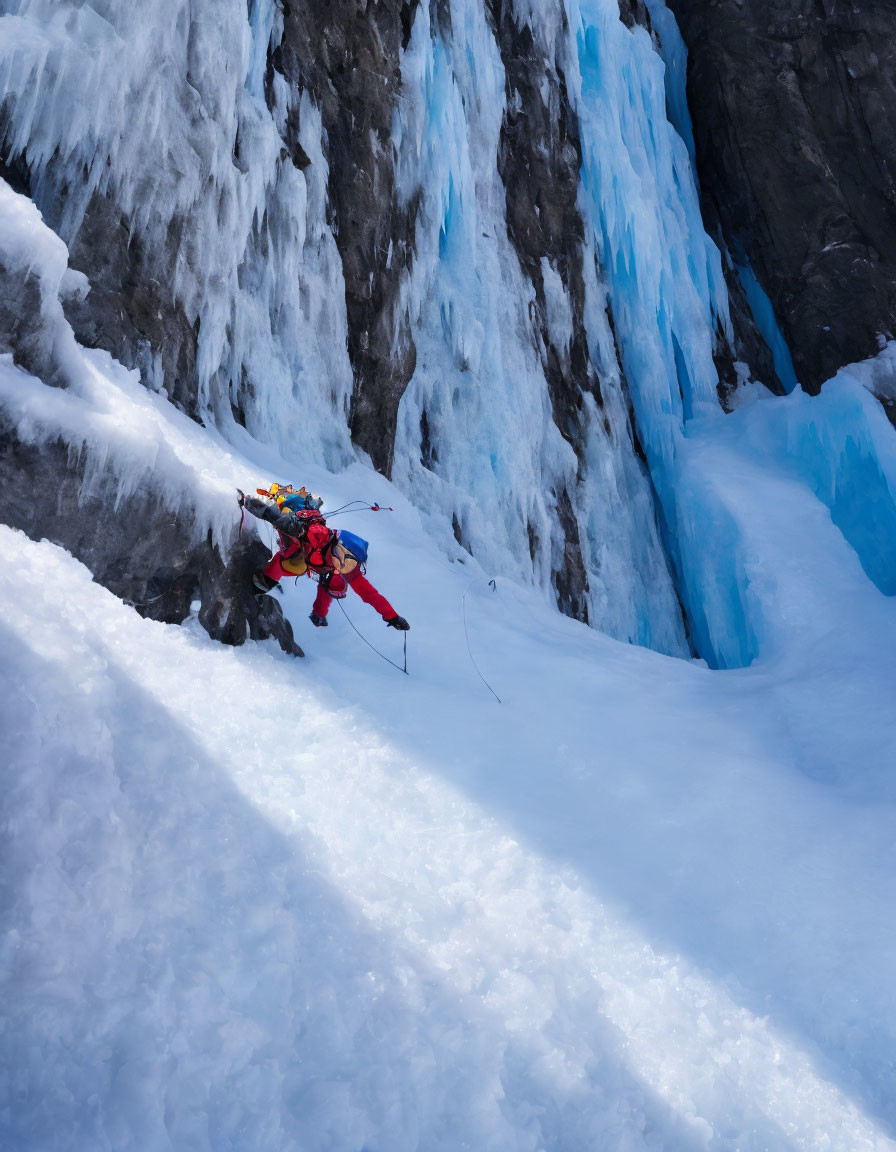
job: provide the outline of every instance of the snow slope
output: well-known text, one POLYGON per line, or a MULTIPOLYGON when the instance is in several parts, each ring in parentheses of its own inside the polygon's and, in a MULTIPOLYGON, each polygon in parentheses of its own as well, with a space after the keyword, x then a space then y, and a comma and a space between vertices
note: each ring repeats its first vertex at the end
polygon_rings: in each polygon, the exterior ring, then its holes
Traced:
MULTIPOLYGON (((86 452, 138 422, 159 442, 142 466, 169 471, 178 486, 192 465, 216 519, 230 487, 288 478, 311 483, 332 507, 360 495, 396 508, 340 520, 371 540, 370 576, 411 622, 408 678, 379 661, 334 606, 326 632, 307 625, 311 584, 286 588, 284 600, 308 659, 287 659, 272 644, 222 648, 194 624, 176 628, 140 619, 61 550, 0 528, 0 727, 4 735, 0 1146, 17 1149, 575 1150, 896 1149, 893 872, 896 854, 892 689, 896 674, 896 602, 880 593, 832 518, 802 446, 831 398, 758 399, 725 421, 691 428, 682 475, 734 521, 761 653, 751 667, 723 673, 619 643, 551 611, 537 593, 479 568, 450 541, 425 536, 416 511, 381 477, 358 465, 337 476, 282 461, 249 440, 216 456, 210 435, 165 404, 95 357, 104 386, 69 399, 86 452), (466 641, 502 702, 493 699, 469 659, 466 641), (114 411, 106 430, 84 411, 114 411)), ((370 640, 399 660, 402 642, 353 596, 345 609, 370 640)), ((1 382, 34 422, 43 386, 4 362, 1 382)), ((840 423, 846 401, 873 424, 874 408, 856 379, 840 381, 840 423)))

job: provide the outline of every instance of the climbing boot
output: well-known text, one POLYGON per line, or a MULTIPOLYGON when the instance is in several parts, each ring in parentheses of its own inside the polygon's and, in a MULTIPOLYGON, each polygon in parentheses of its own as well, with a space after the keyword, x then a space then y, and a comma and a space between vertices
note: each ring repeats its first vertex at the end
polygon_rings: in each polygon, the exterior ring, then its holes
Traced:
POLYGON ((265 574, 263 570, 257 570, 252 577, 252 582, 256 590, 261 593, 266 593, 270 592, 277 587, 278 582, 265 574))

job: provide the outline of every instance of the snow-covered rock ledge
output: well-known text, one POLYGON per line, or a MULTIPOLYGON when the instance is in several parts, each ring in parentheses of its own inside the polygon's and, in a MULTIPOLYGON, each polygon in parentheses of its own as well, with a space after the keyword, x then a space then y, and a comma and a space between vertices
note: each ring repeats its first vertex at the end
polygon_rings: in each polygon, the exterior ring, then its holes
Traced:
POLYGON ((0 277, 4 291, 0 319, 0 487, 4 521, 38 539, 45 537, 63 546, 88 565, 96 578, 146 615, 176 623, 186 618, 193 602, 201 601, 200 620, 212 635, 231 644, 274 635, 285 650, 300 653, 278 605, 266 600, 260 607, 246 590, 249 574, 268 554, 252 528, 239 534, 230 457, 218 439, 176 410, 164 396, 142 388, 138 373, 126 370, 106 353, 80 348, 64 315, 61 301, 67 293, 88 291, 86 281, 68 269, 65 245, 45 226, 35 205, 0 181, 0 277))

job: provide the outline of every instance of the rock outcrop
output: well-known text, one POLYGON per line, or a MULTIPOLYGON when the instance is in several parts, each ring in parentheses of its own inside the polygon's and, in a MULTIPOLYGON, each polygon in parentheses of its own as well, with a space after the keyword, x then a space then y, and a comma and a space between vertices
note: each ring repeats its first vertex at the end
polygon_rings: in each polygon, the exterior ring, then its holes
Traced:
POLYGON ((415 5, 407 0, 392 0, 360 5, 353 0, 343 0, 324 6, 309 0, 284 0, 283 38, 268 54, 268 86, 275 71, 298 89, 308 88, 319 106, 328 144, 330 222, 342 260, 350 355, 354 378, 350 424, 353 439, 385 475, 391 474, 398 406, 416 364, 415 348, 407 317, 396 313, 399 285, 412 256, 414 204, 403 210, 395 191, 395 160, 391 138, 392 114, 401 84, 400 53, 410 33, 415 5))
POLYGON ((246 532, 232 543, 225 554, 208 539, 196 543, 191 514, 174 515, 153 492, 139 491, 120 504, 116 500, 117 481, 113 473, 92 474, 86 486, 83 470, 62 441, 39 446, 23 443, 7 420, 0 417, 0 486, 6 523, 35 539, 46 539, 63 547, 90 569, 95 579, 146 617, 169 623, 182 623, 189 615, 193 604, 199 602, 198 620, 213 638, 235 646, 251 639, 275 638, 286 653, 303 656, 278 603, 270 597, 255 597, 251 591, 251 573, 266 562, 271 554, 254 532, 246 532))
POLYGON ((63 425, 44 428, 47 407, 36 401, 34 411, 14 405, 16 391, 44 385, 72 395, 58 401, 62 412, 87 402, 78 396, 79 380, 88 370, 61 304, 83 305, 89 287, 84 277, 68 268, 65 246, 44 226, 32 204, 1 184, 0 203, 7 223, 17 221, 18 229, 4 232, 0 260, 0 352, 36 381, 23 376, 14 383, 12 406, 0 405, 0 505, 4 522, 37 540, 46 539, 66 549, 89 568, 97 580, 145 616, 170 623, 183 623, 197 602, 199 622, 215 638, 232 645, 272 637, 291 655, 303 655, 277 602, 252 595, 251 573, 267 561, 270 553, 252 529, 232 532, 233 540, 215 540, 200 507, 166 499, 164 479, 147 474, 145 483, 133 484, 122 499, 123 482, 104 444, 91 451, 84 440, 67 441, 63 425))
POLYGON ((882 339, 896 332, 896 40, 891 0, 669 0, 689 49, 688 90, 705 212, 720 221, 725 242, 736 259, 748 261, 769 298, 791 350, 798 380, 813 393, 843 365, 876 354, 882 339))
POLYGON ((237 647, 249 639, 275 639, 284 651, 295 656, 304 655, 276 599, 252 595, 251 574, 269 560, 270 552, 253 531, 246 531, 223 550, 208 539, 197 542, 191 512, 175 516, 156 493, 139 491, 122 504, 116 502, 117 479, 111 471, 99 477, 94 470, 86 484, 84 470, 63 441, 39 445, 24 443, 6 419, 0 416, 0 494, 4 509, 3 522, 37 540, 46 539, 66 549, 89 568, 97 581, 149 619, 182 624, 198 603, 198 620, 212 638, 237 647))
MULTIPOLYGON (((502 123, 498 167, 506 192, 507 233, 535 293, 535 313, 531 318, 538 333, 543 368, 550 394, 554 423, 579 455, 584 449, 581 411, 584 394, 592 393, 600 404, 600 384, 589 354, 584 320, 585 294, 582 271, 584 226, 577 202, 581 153, 576 115, 571 106, 563 73, 536 43, 530 26, 518 24, 511 3, 492 0, 487 5, 505 69, 507 106, 502 123), (573 335, 568 344, 559 346, 550 330, 543 272, 543 260, 555 268, 570 302, 573 335)), ((557 515, 565 540, 562 563, 556 566, 553 581, 559 607, 569 615, 587 621, 588 574, 583 562, 578 527, 568 490, 556 494, 557 515)))

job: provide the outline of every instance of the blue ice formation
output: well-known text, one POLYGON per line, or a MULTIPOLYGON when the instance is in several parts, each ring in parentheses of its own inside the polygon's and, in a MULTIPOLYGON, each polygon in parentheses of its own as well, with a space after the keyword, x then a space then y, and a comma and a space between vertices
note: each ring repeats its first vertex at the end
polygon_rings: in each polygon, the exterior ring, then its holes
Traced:
POLYGON ((694 484, 682 467, 688 451, 687 424, 694 419, 722 421, 713 351, 717 331, 732 335, 720 253, 704 231, 691 155, 685 140, 666 114, 672 108, 686 139, 692 140, 679 83, 667 83, 667 70, 645 28, 627 29, 619 20, 616 5, 597 0, 582 0, 573 29, 581 83, 578 106, 583 148, 582 200, 607 286, 628 388, 659 506, 666 544, 675 565, 678 585, 697 652, 716 668, 748 664, 757 654, 756 625, 751 621, 735 523, 720 502, 694 484))
POLYGON ((782 385, 788 394, 799 386, 790 350, 778 323, 771 301, 759 283, 748 261, 744 258, 742 263, 735 260, 735 269, 744 292, 751 312, 761 335, 771 351, 775 370, 782 385))
POLYGON ((815 397, 798 390, 777 405, 769 405, 761 437, 767 453, 772 447, 778 458, 788 463, 830 510, 831 518, 856 553, 868 577, 885 595, 896 595, 896 438, 873 391, 896 393, 896 343, 891 343, 877 358, 842 369, 815 397))
MULTIPOLYGON (((453 522, 459 542, 485 567, 531 581, 552 595, 552 578, 564 567, 566 538, 557 504, 566 493, 589 577, 589 621, 614 636, 684 657, 689 650, 657 528, 649 484, 627 438, 627 406, 620 384, 606 311, 605 289, 597 282, 590 248, 585 270, 593 356, 609 367, 601 379, 603 408, 589 394, 583 397, 580 441, 575 452, 554 422, 541 353, 531 320, 535 293, 508 238, 505 188, 496 163, 507 100, 504 65, 480 0, 452 0, 450 39, 431 24, 429 6, 419 5, 402 65, 403 86, 392 123, 398 188, 405 201, 416 200, 415 262, 403 286, 401 309, 409 315, 417 354, 416 369, 400 404, 393 477, 427 513, 434 532, 453 522), (421 452, 421 426, 427 427, 428 452, 421 452)), ((567 356, 573 329, 571 304, 559 271, 543 259, 541 271, 551 340, 567 356)), ((459 552, 454 538, 446 533, 448 550, 459 552)))
MULTIPOLYGON (((714 667, 743 666, 761 652, 763 622, 749 581, 737 516, 696 466, 708 438, 730 426, 718 403, 714 346, 732 333, 720 253, 702 226, 685 89, 686 53, 673 17, 661 0, 648 0, 654 32, 621 22, 617 0, 513 0, 514 20, 529 26, 544 63, 543 99, 556 101, 562 75, 581 143, 579 206, 584 222, 584 328, 601 395, 583 391, 574 447, 555 422, 533 285, 508 236, 506 190, 498 165, 503 119, 520 94, 509 91, 500 49, 483 0, 446 0, 448 19, 434 21, 429 4, 416 5, 391 127, 400 206, 414 208, 414 254, 395 308, 413 334, 417 366, 399 407, 393 474, 452 556, 531 583, 555 600, 571 534, 577 537, 588 583, 586 611, 590 622, 618 638, 684 657, 690 652, 677 596, 685 608, 692 647, 714 667)), ((339 469, 353 458, 346 417, 353 389, 342 264, 330 220, 328 142, 314 94, 265 71, 284 19, 278 0, 147 0, 139 5, 112 5, 100 0, 21 0, 14 15, 1 16, 0 79, 11 159, 27 154, 38 208, 59 207, 52 182, 63 168, 77 177, 51 225, 71 243, 92 194, 110 197, 148 248, 164 245, 175 223, 189 221, 171 276, 177 305, 198 331, 199 407, 226 434, 233 429, 230 401, 239 401, 249 434, 283 453, 339 469), (301 172, 281 154, 286 122, 296 125, 309 163, 301 172)), ((810 402, 798 391, 789 353, 754 275, 734 254, 746 295, 793 403, 768 406, 769 467, 787 467, 814 489, 880 589, 895 593, 896 516, 884 418, 863 367, 810 402)), ((561 270, 545 257, 540 269, 546 331, 558 357, 569 357, 574 331, 573 302, 561 270)), ((141 369, 147 387, 163 390, 161 358, 155 354, 141 369)))

